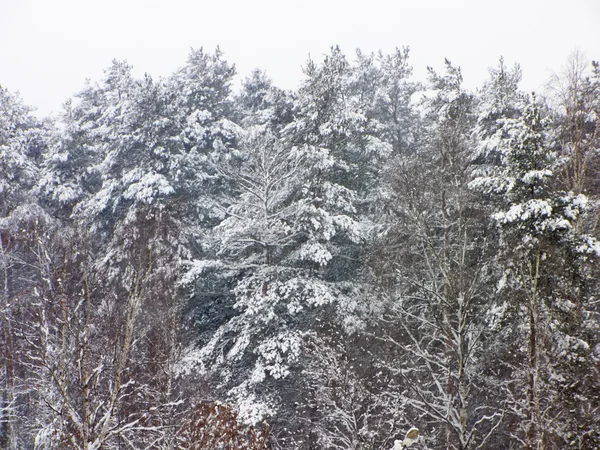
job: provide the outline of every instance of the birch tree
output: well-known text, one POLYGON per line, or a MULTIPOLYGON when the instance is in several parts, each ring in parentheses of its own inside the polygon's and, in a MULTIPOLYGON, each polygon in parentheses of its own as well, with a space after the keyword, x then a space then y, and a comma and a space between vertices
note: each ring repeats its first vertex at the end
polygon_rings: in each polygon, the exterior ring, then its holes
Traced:
POLYGON ((9 449, 20 448, 24 443, 18 430, 22 425, 23 405, 29 391, 21 378, 19 359, 22 354, 14 329, 17 310, 22 300, 18 294, 26 287, 29 273, 29 260, 25 243, 21 237, 21 228, 27 227, 28 222, 45 213, 37 205, 31 191, 39 174, 39 157, 45 149, 49 132, 48 127, 33 117, 31 108, 24 105, 18 96, 0 86, 0 282, 1 286, 0 305, 0 445, 9 449))
POLYGON ((385 313, 381 320, 384 332, 373 335, 397 356, 395 360, 385 362, 382 354, 380 364, 394 376, 394 390, 407 401, 403 411, 415 425, 419 420, 419 428, 427 429, 423 436, 436 448, 467 449, 485 445, 499 424, 502 416, 498 406, 486 402, 481 394, 485 388, 485 381, 478 373, 478 363, 483 354, 486 325, 484 312, 489 306, 489 257, 484 214, 478 208, 468 187, 476 145, 471 134, 475 116, 473 95, 463 89, 461 71, 446 61, 446 73, 442 75, 430 71, 431 93, 425 104, 426 137, 417 153, 400 159, 391 167, 388 187, 392 200, 388 205, 391 222, 381 250, 375 256, 381 255, 395 270, 394 280, 384 280, 382 294, 388 298, 384 303, 385 313))

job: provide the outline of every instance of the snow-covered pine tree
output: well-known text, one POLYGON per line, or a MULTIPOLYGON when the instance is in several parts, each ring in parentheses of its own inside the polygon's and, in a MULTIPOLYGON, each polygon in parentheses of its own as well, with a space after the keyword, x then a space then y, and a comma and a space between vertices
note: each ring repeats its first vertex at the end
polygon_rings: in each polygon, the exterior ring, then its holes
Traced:
POLYGON ((293 102, 292 93, 284 91, 273 84, 271 79, 265 73, 258 69, 254 69, 249 76, 244 79, 241 91, 235 98, 235 111, 236 121, 244 127, 256 125, 265 125, 274 130, 279 131, 284 127, 291 122, 293 118, 292 113, 293 102))
POLYGON ((501 170, 494 176, 482 177, 473 181, 472 187, 499 199, 500 203, 493 217, 501 229, 500 256, 505 268, 497 289, 507 300, 498 319, 505 324, 499 336, 515 357, 502 359, 504 370, 499 370, 503 378, 521 380, 516 385, 503 384, 520 424, 521 433, 512 435, 528 449, 551 449, 594 442, 598 434, 590 424, 593 399, 588 398, 587 389, 596 382, 586 377, 586 383, 575 382, 581 375, 578 370, 585 366, 584 372, 595 373, 592 348, 597 344, 589 327, 593 327, 593 302, 587 289, 590 263, 598 257, 599 246, 595 238, 579 234, 574 226, 588 204, 585 196, 559 190, 554 180, 557 162, 549 120, 534 95, 522 108, 521 116, 504 121, 504 131, 507 137, 503 144, 501 170), (581 408, 569 407, 566 392, 585 400, 581 408), (585 421, 586 436, 581 436, 577 424, 585 421))

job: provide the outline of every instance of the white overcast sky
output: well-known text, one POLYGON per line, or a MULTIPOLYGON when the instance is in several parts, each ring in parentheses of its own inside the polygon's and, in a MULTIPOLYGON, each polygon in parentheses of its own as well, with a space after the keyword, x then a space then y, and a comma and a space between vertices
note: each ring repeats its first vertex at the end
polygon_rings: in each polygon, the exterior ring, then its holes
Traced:
POLYGON ((578 49, 589 59, 600 59, 600 0, 362 0, 211 0, 0 0, 0 84, 11 91, 19 91, 25 102, 38 108, 38 115, 59 111, 63 102, 83 87, 86 78, 97 80, 113 58, 126 59, 138 75, 147 72, 154 76, 168 75, 185 62, 190 47, 212 51, 218 44, 228 61, 235 63, 240 75, 245 76, 255 67, 263 68, 280 87, 291 89, 297 86, 302 76, 301 68, 310 56, 319 62, 332 45, 339 45, 349 58, 353 57, 355 49, 392 51, 396 47, 409 46, 416 77, 423 78, 428 65, 441 70, 445 56, 462 69, 466 85, 475 89, 487 76, 487 68, 495 65, 502 54, 509 64, 520 63, 523 70, 523 87, 529 90, 540 89, 551 73, 560 71, 570 53, 578 49))

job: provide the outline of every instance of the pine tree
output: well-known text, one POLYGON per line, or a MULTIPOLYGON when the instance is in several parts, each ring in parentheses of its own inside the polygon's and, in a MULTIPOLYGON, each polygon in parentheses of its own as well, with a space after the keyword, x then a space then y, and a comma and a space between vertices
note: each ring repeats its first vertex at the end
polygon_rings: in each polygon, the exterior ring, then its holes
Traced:
MULTIPOLYGON (((527 448, 563 448, 582 439, 565 418, 557 420, 565 412, 562 396, 574 375, 571 361, 590 361, 591 354, 583 355, 592 347, 582 336, 590 336, 585 325, 580 328, 573 324, 589 315, 590 304, 584 281, 590 259, 597 257, 598 245, 593 238, 578 234, 574 225, 585 208, 587 200, 584 196, 558 190, 553 182, 556 158, 549 131, 550 123, 534 97, 523 106, 521 117, 506 121, 506 132, 509 137, 504 148, 502 173, 496 177, 485 177, 474 182, 474 187, 501 195, 503 207, 493 215, 502 232, 501 252, 506 269, 499 287, 507 297, 506 312, 512 315, 513 327, 508 327, 502 332, 515 342, 526 342, 526 345, 516 345, 511 349, 521 358, 505 364, 512 369, 502 374, 506 378, 519 378, 518 388, 510 393, 522 426, 522 434, 513 437, 522 441, 527 448)), ((584 439, 596 439, 587 435, 584 439)))

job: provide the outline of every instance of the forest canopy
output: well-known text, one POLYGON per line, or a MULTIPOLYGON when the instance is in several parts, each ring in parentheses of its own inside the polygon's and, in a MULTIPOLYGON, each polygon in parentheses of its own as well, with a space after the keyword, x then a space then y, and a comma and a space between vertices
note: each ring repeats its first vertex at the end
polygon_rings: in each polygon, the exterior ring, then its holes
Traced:
POLYGON ((219 51, 191 50, 187 61, 169 77, 135 77, 126 61, 113 61, 100 80, 92 82, 66 102, 59 118, 37 118, 16 94, 0 87, 0 448, 12 449, 195 449, 386 450, 397 447, 410 429, 417 449, 592 449, 600 446, 600 66, 575 53, 541 93, 522 92, 520 66, 507 66, 501 57, 484 84, 473 91, 464 88, 461 70, 446 59, 442 72, 429 68, 426 80, 414 80, 408 49, 348 56, 335 46, 321 60, 305 62, 302 81, 295 91, 282 90, 259 68, 234 89, 235 66, 219 51))

